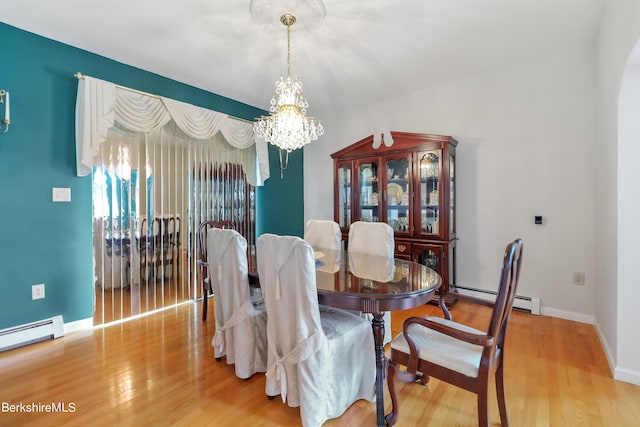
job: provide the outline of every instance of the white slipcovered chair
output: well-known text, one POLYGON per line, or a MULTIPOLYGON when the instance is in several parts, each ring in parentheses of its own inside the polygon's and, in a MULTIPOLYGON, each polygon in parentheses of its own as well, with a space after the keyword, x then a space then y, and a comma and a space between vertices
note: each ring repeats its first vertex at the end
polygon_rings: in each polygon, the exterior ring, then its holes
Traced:
POLYGON ((212 228, 231 229, 235 229, 235 228, 232 222, 227 220, 219 221, 215 221, 205 220, 199 224, 198 241, 199 257, 197 260, 197 264, 200 272, 202 287, 202 320, 206 322, 207 315, 209 295, 213 295, 213 290, 211 286, 210 274, 207 261, 207 231, 212 228))
POLYGON ((247 240, 235 230, 212 228, 207 232, 207 264, 214 295, 214 315, 216 330, 212 343, 216 360, 220 360, 224 355, 228 364, 234 364, 236 376, 243 379, 247 379, 257 372, 265 372, 267 359, 266 328, 266 314, 262 301, 251 301, 248 281, 247 240))
POLYGON ((340 250, 342 237, 339 225, 335 222, 331 220, 308 220, 305 225, 304 236, 304 240, 308 242, 311 246, 318 248, 322 248, 334 250, 340 250))
POLYGON ((340 416, 356 401, 360 399, 375 401, 375 364, 373 336, 370 323, 360 317, 345 311, 318 305, 313 248, 300 237, 263 234, 257 241, 257 264, 267 315, 268 355, 266 387, 266 394, 270 397, 278 395, 292 407, 299 406, 303 427, 320 427, 326 420, 340 416))
POLYGON ((349 267, 352 274, 361 279, 366 279, 384 283, 392 281, 396 272, 394 258, 385 257, 355 252, 349 252, 348 255, 349 267))
MULTIPOLYGON (((308 220, 305 225, 304 236, 304 240, 308 242, 313 248, 321 248, 321 254, 314 253, 317 260, 316 269, 322 271, 329 273, 334 273, 339 271, 341 262, 340 253, 342 246, 342 235, 338 223, 331 220, 308 220)), ((333 282, 334 277, 330 275, 320 275, 316 280, 333 282)))
POLYGON ((385 256, 393 258, 394 254, 394 232, 392 227, 385 223, 381 222, 370 222, 356 221, 350 225, 349 234, 348 251, 380 256, 385 256))
MULTIPOLYGON (((351 224, 349 231, 348 249, 349 253, 357 253, 378 256, 393 259, 395 247, 394 242, 394 229, 386 223, 382 222, 369 222, 357 221, 351 224)), ((385 330, 383 342, 385 345, 390 342, 392 338, 391 331, 391 315, 389 311, 384 314, 385 330)), ((363 313, 362 315, 370 320, 372 319, 372 315, 363 313)))

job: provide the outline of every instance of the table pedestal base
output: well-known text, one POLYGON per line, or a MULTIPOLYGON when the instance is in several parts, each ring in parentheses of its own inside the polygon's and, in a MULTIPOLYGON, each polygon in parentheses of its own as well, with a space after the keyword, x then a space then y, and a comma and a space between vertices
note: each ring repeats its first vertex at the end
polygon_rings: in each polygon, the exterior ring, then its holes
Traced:
POLYGON ((376 405, 377 427, 384 427, 386 424, 384 416, 384 380, 386 376, 386 368, 387 360, 384 353, 384 347, 383 343, 385 330, 384 313, 382 312, 373 313, 372 327, 374 338, 376 369, 376 381, 375 385, 376 395, 376 405))

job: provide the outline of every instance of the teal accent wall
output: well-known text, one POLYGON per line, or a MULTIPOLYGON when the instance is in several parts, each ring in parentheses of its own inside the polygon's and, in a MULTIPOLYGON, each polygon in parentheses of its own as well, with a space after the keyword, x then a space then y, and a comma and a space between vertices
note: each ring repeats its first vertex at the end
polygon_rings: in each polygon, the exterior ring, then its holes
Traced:
POLYGON ((257 231, 258 235, 265 233, 275 233, 273 234, 303 236, 304 227, 303 196, 304 192, 303 177, 303 150, 297 150, 289 154, 288 168, 284 170, 282 179, 280 173, 280 160, 278 148, 269 143, 270 178, 266 181, 261 193, 257 194, 257 217, 261 219, 257 231))
MULTIPOLYGON (((66 323, 92 317, 94 292, 92 262, 91 177, 76 177, 75 156, 75 105, 77 81, 73 74, 78 72, 139 90, 172 98, 250 120, 267 113, 260 109, 139 69, 0 23, 0 88, 11 92, 11 126, 9 132, 0 136, 0 329, 62 314, 66 323), (71 187, 72 203, 52 203, 52 187, 71 187), (31 285, 45 282, 46 299, 31 301, 31 285)), ((264 187, 258 189, 257 231, 301 235, 303 226, 302 150, 292 156, 284 180, 280 180, 277 151, 270 146, 271 177, 264 187)))

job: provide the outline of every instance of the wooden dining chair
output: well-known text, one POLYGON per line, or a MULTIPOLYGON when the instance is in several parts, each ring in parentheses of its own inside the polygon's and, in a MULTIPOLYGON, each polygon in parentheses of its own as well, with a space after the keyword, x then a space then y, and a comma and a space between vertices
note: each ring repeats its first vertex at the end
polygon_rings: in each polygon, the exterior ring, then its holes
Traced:
POLYGON ((163 224, 163 219, 159 217, 149 219, 148 225, 148 234, 146 238, 145 272, 145 276, 147 283, 154 283, 163 276, 163 248, 162 246, 164 225, 163 224))
POLYGON ((419 380, 423 385, 427 385, 431 376, 477 394, 478 422, 480 427, 489 426, 488 395, 490 376, 495 375, 498 404, 502 426, 508 426, 508 419, 505 398, 503 365, 505 348, 505 336, 519 279, 523 244, 521 239, 517 239, 507 245, 504 255, 497 296, 494 302, 459 294, 454 295, 459 300, 494 307, 486 332, 453 321, 449 312, 444 303, 446 295, 441 295, 440 302, 445 318, 429 316, 408 318, 404 323, 402 332, 392 340, 387 379, 392 402, 392 412, 386 416, 387 425, 394 425, 398 419, 399 413, 396 378, 404 382, 414 382, 419 380), (399 370, 399 365, 407 366, 405 371, 399 370))
POLYGON ((163 247, 162 254, 162 267, 163 277, 168 280, 171 280, 177 270, 175 261, 178 257, 176 241, 176 221, 174 216, 164 218, 163 225, 164 223, 162 247, 163 247))
POLYGON ((235 227, 232 221, 225 220, 221 221, 213 221, 207 220, 200 223, 198 236, 199 252, 199 257, 196 262, 200 270, 202 286, 202 307, 203 311, 201 320, 206 321, 208 308, 208 298, 210 294, 213 294, 207 260, 207 232, 210 228, 235 229, 235 227))

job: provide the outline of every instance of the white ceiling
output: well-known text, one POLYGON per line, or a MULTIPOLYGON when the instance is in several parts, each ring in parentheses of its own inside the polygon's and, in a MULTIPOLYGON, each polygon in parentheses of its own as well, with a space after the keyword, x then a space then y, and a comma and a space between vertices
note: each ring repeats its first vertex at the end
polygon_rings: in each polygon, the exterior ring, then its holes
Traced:
MULTIPOLYGON (((292 28, 291 72, 301 77, 310 106, 309 114, 320 118, 329 108, 348 108, 375 102, 447 79, 453 79, 548 54, 557 50, 592 43, 596 36, 604 0, 325 0, 326 16, 323 23, 315 29, 306 29, 299 25, 292 28)), ((85 0, 0 0, 0 20, 13 26, 261 108, 267 109, 276 78, 286 73, 286 26, 264 28, 251 19, 248 0, 183 0, 170 2, 154 0, 114 0, 97 2, 85 0)))

